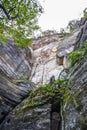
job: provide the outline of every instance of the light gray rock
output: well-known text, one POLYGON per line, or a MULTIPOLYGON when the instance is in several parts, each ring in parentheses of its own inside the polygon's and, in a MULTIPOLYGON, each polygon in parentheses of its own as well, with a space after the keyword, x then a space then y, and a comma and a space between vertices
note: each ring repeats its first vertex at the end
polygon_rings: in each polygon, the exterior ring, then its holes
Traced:
MULTIPOLYGON (((2 69, 2 71, 5 71, 9 77, 15 78, 15 79, 19 78, 24 77, 26 78, 30 76, 31 72, 31 67, 28 61, 28 60, 25 59, 24 54, 22 51, 23 50, 19 48, 15 45, 10 44, 4 45, 1 43, 0 44, 0 69, 2 69)), ((31 57, 32 56, 28 55, 28 59, 31 59, 31 57)))
POLYGON ((33 56, 34 63, 32 69, 31 78, 30 76, 31 81, 35 83, 37 87, 38 86, 44 85, 48 83, 49 83, 50 79, 50 77, 54 75, 56 80, 57 78, 58 80, 59 73, 62 71, 63 67, 62 65, 60 66, 59 67, 56 61, 56 55, 58 44, 60 42, 55 41, 57 42, 52 42, 46 45, 44 45, 41 47, 35 50, 34 51, 34 58, 33 56))

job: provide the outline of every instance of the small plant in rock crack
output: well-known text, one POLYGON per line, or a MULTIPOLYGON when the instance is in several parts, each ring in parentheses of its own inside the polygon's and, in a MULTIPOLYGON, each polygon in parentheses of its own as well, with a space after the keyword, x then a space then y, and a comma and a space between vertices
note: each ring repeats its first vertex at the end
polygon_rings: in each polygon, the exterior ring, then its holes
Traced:
POLYGON ((85 41, 84 46, 81 51, 73 51, 69 56, 70 61, 72 66, 75 65, 76 62, 80 62, 84 57, 87 51, 87 41, 85 41))
POLYGON ((83 57, 82 53, 79 51, 73 51, 69 56, 70 61, 72 66, 77 62, 79 62, 83 57))

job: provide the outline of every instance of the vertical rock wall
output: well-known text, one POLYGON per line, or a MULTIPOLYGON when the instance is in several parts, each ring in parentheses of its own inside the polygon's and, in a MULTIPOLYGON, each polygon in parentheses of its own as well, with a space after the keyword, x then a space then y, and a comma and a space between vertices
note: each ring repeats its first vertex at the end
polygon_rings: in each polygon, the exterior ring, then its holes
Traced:
MULTIPOLYGON (((69 71, 69 84, 68 84, 70 87, 69 93, 71 94, 70 98, 65 104, 65 106, 63 106, 63 119, 62 130, 87 130, 87 48, 85 48, 86 50, 86 52, 83 58, 83 59, 78 62, 73 66, 72 67, 69 71)), ((84 30, 80 32, 77 38, 78 39, 79 39, 75 47, 75 50, 81 51, 84 47, 85 42, 87 42, 87 22, 85 22, 85 23, 81 30, 84 30), (78 45, 78 49, 77 47, 78 45)))

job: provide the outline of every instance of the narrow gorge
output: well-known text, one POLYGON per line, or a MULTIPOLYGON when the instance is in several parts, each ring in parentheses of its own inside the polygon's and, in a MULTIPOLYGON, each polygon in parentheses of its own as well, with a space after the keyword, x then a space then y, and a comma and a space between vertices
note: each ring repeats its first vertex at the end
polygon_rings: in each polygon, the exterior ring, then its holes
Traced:
POLYGON ((64 34, 58 33, 46 36, 40 37, 42 38, 33 39, 33 44, 31 48, 27 48, 23 49, 15 45, 14 41, 9 40, 7 44, 5 45, 0 42, 0 130, 87 130, 87 19, 82 18, 79 22, 79 24, 70 34, 66 33, 64 34))

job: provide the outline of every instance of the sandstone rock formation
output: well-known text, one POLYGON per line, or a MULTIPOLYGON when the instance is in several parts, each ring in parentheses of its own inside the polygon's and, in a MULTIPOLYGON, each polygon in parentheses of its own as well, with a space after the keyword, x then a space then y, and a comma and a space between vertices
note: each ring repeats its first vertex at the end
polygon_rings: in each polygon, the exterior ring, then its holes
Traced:
MULTIPOLYGON (((86 130, 87 128, 87 71, 87 48, 84 50, 86 51, 84 56, 82 59, 72 66, 71 65, 68 56, 72 51, 76 50, 80 51, 84 48, 87 37, 87 21, 83 19, 79 24, 79 28, 76 29, 69 35, 61 38, 53 36, 53 38, 45 37, 37 41, 33 46, 34 51, 33 52, 33 58, 30 49, 22 50, 14 45, 10 44, 6 45, 0 44, 0 130, 86 130), (56 96, 51 97, 45 94, 45 92, 40 90, 35 89, 35 87, 39 87, 42 85, 49 83, 53 75, 54 80, 60 78, 60 80, 62 76, 68 78, 67 83, 64 95, 64 101, 60 100, 56 96), (63 69, 68 71, 67 75, 63 69), (31 89, 33 91, 30 93, 31 89)), ((59 87, 60 90, 62 86, 53 86, 55 87, 59 87)))
POLYGON ((34 63, 33 66, 31 76, 32 83, 33 81, 36 85, 37 86, 43 85, 47 83, 49 83, 50 78, 54 75, 56 80, 57 79, 58 79, 60 73, 64 68, 68 68, 70 65, 70 63, 67 56, 74 50, 75 42, 76 39, 78 34, 80 31, 80 29, 76 29, 78 30, 75 30, 71 36, 67 36, 63 38, 63 37, 61 38, 59 34, 59 38, 57 35, 56 37, 58 38, 55 38, 55 34, 52 38, 46 37, 42 38, 42 40, 36 41, 39 43, 34 43, 33 47, 34 49, 33 56, 34 54, 33 59, 34 63), (48 43, 45 43, 45 41, 48 41, 48 43), (35 49, 35 48, 37 44, 37 49, 35 49), (54 37, 55 39, 54 41, 53 42, 54 37), (43 43, 43 39, 45 40, 43 43))
MULTIPOLYGON (((31 73, 31 67, 29 63, 25 58, 24 56, 24 52, 19 48, 16 46, 9 43, 8 45, 3 45, 1 42, 0 44, 0 122, 2 122, 7 114, 18 104, 25 98, 34 87, 34 85, 28 81, 27 82, 27 78, 29 78, 31 73)), ((29 60, 31 57, 29 58, 28 56, 29 60)), ((25 54, 26 56, 26 53, 25 54)))
MULTIPOLYGON (((86 52, 83 58, 83 59, 78 62, 71 68, 70 67, 69 74, 69 85, 71 86, 70 93, 72 94, 71 97, 71 102, 69 99, 68 103, 67 101, 64 108, 65 114, 63 114, 63 120, 62 129, 67 130, 86 130, 87 128, 87 49, 86 47, 86 52)), ((82 28, 83 31, 80 32, 80 38, 79 35, 77 36, 77 40, 78 38, 79 37, 79 41, 77 43, 75 47, 75 51, 76 49, 78 50, 82 50, 84 47, 84 45, 87 41, 87 22, 85 22, 84 26, 82 28), (78 49, 77 47, 78 45, 78 49)))

